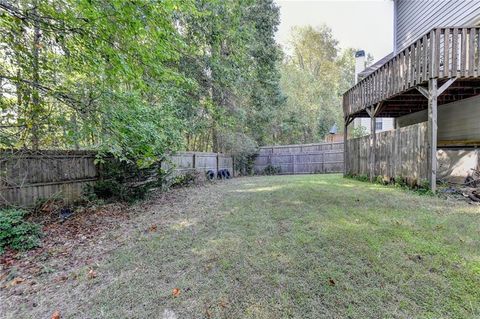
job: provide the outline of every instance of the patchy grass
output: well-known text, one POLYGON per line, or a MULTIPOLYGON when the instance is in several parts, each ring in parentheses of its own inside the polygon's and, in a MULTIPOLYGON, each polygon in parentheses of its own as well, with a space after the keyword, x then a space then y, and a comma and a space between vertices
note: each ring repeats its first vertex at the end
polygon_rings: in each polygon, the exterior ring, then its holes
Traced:
MULTIPOLYGON (((8 298, 7 317, 48 317, 57 308, 65 318, 198 318, 467 318, 480 317, 480 209, 466 204, 418 195, 407 191, 342 178, 338 175, 307 175, 303 176, 274 176, 237 179, 191 190, 192 194, 170 203, 144 205, 137 219, 138 231, 128 232, 129 240, 95 265, 95 279, 79 276, 40 292, 26 300, 8 298), (176 298, 172 293, 176 287, 180 290, 176 298), (33 301, 37 304, 33 309, 29 304, 33 301)), ((88 272, 86 268, 74 270, 82 274, 88 272)))

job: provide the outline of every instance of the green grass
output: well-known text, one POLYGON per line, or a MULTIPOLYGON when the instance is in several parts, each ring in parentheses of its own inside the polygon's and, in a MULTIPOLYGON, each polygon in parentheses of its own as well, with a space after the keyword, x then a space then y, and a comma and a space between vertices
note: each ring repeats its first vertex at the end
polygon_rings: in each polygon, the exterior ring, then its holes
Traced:
POLYGON ((480 208, 388 187, 345 179, 338 175, 306 175, 302 176, 274 176, 237 179, 203 188, 185 203, 176 204, 166 210, 163 206, 150 208, 158 213, 152 217, 162 225, 156 233, 139 233, 128 245, 116 251, 98 266, 99 277, 79 294, 73 304, 60 306, 65 316, 88 318, 232 318, 480 318, 480 208), (181 291, 179 298, 172 297, 172 289, 178 287, 181 291))

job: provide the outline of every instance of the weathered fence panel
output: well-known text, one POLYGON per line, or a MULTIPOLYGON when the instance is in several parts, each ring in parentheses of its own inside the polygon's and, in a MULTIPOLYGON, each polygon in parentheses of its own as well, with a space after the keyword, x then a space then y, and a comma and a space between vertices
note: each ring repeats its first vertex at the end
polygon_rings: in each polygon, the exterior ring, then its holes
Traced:
MULTIPOLYGON (((387 180, 400 177, 405 179, 411 184, 419 184, 428 179, 427 153, 428 149, 427 122, 417 124, 390 131, 383 132, 376 134, 375 157, 375 176, 380 176, 387 180)), ((443 181, 462 184, 467 176, 472 175, 474 170, 480 170, 480 150, 471 148, 438 148, 437 153, 438 166, 437 171, 437 178, 443 181)), ((347 140, 348 153, 346 163, 347 174, 369 176, 370 162, 370 135, 369 136, 347 140)))
MULTIPOLYGON (((96 152, 90 151, 44 151, 36 152, 19 150, 17 151, 0 151, 0 206, 5 205, 30 206, 40 199, 46 199, 58 196, 67 200, 74 200, 80 197, 86 185, 98 180, 102 170, 95 164, 96 152)), ((212 169, 215 173, 219 169, 229 169, 233 177, 233 158, 224 154, 195 152, 181 152, 173 155, 161 163, 162 168, 172 168, 174 176, 193 169, 204 172, 212 169)))
POLYGON ((282 154, 289 153, 287 154, 296 153, 328 151, 343 151, 343 142, 333 142, 331 143, 324 143, 306 144, 284 145, 272 146, 268 146, 260 147, 259 151, 259 155, 278 154, 282 154))
POLYGON ((254 169, 256 173, 262 173, 265 168, 271 166, 276 167, 280 169, 280 174, 302 174, 343 172, 343 143, 320 143, 316 144, 288 145, 261 147, 258 155, 255 160, 254 169))
MULTIPOLYGON (((374 172, 375 176, 380 176, 385 179, 389 179, 399 177, 406 178, 409 183, 414 184, 418 184, 428 179, 427 168, 427 123, 425 122, 394 130, 382 132, 376 135, 376 144, 374 148, 375 155, 374 172)), ((347 140, 348 153, 346 161, 347 174, 370 176, 370 136, 363 136, 365 137, 347 140)))
POLYGON ((4 151, 0 153, 0 205, 9 204, 15 204, 21 206, 33 205, 39 198, 48 198, 60 194, 68 200, 78 198, 81 194, 86 184, 93 182, 98 178, 98 170, 94 163, 96 153, 87 151, 49 151, 35 152, 21 150, 23 151, 4 151))

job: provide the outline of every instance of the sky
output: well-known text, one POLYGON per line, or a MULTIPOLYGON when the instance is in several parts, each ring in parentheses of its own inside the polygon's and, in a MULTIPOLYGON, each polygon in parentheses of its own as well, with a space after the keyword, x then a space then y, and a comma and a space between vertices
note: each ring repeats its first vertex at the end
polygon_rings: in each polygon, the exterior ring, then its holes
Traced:
POLYGON ((380 59, 393 51, 393 0, 312 0, 308 1, 296 0, 274 0, 280 7, 281 22, 276 36, 279 43, 283 46, 288 45, 290 29, 294 26, 310 25, 315 26, 325 24, 331 28, 334 36, 339 42, 340 48, 346 48, 351 47, 364 50, 373 55, 375 61, 380 59))

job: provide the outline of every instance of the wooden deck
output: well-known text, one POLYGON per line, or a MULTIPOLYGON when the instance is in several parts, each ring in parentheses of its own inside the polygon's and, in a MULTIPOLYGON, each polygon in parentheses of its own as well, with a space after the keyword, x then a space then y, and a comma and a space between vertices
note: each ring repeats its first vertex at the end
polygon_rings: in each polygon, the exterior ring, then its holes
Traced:
POLYGON ((376 113, 376 117, 396 117, 421 110, 426 109, 428 105, 428 101, 418 88, 427 87, 429 79, 437 79, 439 84, 438 105, 443 104, 480 94, 480 27, 452 27, 450 28, 437 28, 424 35, 349 90, 343 95, 343 109, 346 118, 357 117, 370 117, 367 108, 376 106, 381 103, 381 109, 376 113), (441 91, 441 86, 446 82, 445 91, 441 91))

